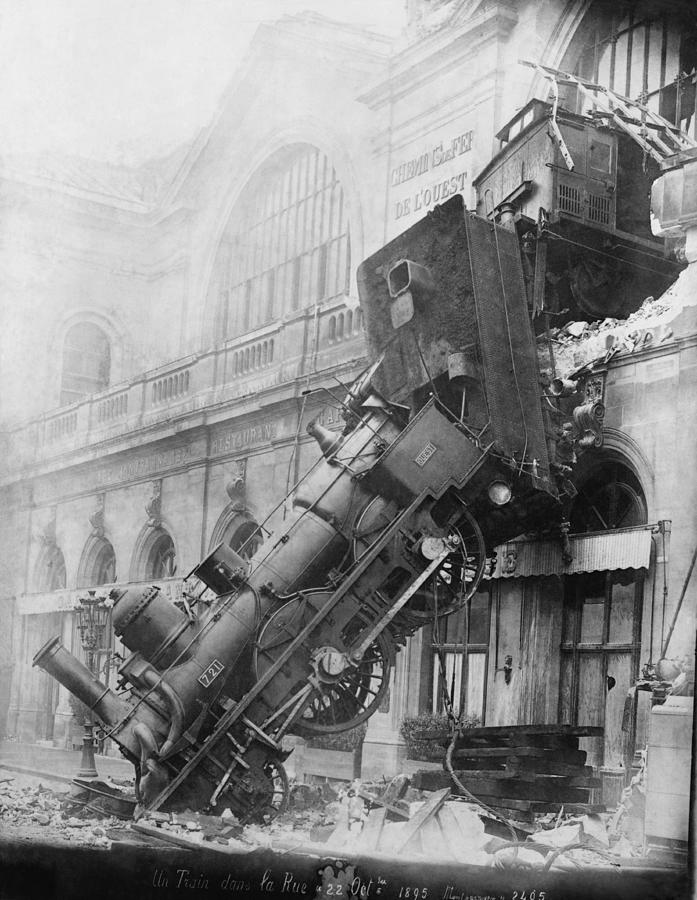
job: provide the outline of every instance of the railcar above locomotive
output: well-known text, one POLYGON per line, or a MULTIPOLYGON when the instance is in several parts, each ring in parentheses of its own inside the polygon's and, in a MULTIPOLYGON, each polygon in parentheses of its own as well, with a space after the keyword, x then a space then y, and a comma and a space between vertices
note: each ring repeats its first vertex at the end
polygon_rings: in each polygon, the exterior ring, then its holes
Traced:
POLYGON ((312 421, 307 429, 319 444, 320 457, 295 490, 292 512, 248 561, 222 544, 196 567, 187 582, 184 605, 173 605, 155 588, 114 592, 113 626, 130 655, 121 666, 118 692, 105 687, 55 637, 36 653, 34 663, 50 673, 92 709, 135 768, 140 808, 229 808, 244 820, 280 810, 286 801, 283 738, 287 733, 318 735, 348 730, 375 712, 387 688, 394 657, 406 640, 427 622, 460 609, 478 588, 492 547, 559 515, 561 487, 549 441, 516 234, 466 211, 457 196, 365 261, 359 271, 360 300, 365 316, 371 365, 343 400, 345 427, 337 434, 312 421))
MULTIPOLYGON (((576 79, 566 80, 558 73, 558 104, 532 99, 497 133, 501 148, 473 181, 477 192, 477 214, 515 226, 523 245, 526 271, 536 311, 553 314, 557 325, 573 319, 624 318, 636 310, 648 295, 660 296, 675 279, 683 265, 675 259, 673 246, 652 234, 650 226, 650 193, 652 182, 660 172, 660 155, 653 146, 676 152, 674 133, 644 114, 644 132, 620 97, 612 113, 594 104, 588 90, 580 92, 588 102, 585 114, 576 114, 580 84, 576 79)), ((606 97, 610 92, 598 89, 598 93, 606 97)))

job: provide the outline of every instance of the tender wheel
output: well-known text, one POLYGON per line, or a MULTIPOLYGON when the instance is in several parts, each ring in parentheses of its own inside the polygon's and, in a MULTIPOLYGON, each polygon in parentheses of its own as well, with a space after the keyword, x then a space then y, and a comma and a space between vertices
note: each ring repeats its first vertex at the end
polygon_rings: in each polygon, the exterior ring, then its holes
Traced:
MULTIPOLYGON (((378 707, 387 689, 392 658, 392 646, 387 636, 379 635, 358 663, 348 660, 347 651, 365 625, 353 621, 336 634, 327 621, 317 627, 269 683, 262 695, 268 709, 276 709, 308 684, 308 677, 313 676, 314 687, 308 695, 304 709, 292 729, 301 733, 322 734, 335 733, 350 729, 366 720, 378 707)), ((315 593, 301 596, 287 603, 271 617, 261 631, 255 650, 256 677, 261 679, 330 595, 315 593)))

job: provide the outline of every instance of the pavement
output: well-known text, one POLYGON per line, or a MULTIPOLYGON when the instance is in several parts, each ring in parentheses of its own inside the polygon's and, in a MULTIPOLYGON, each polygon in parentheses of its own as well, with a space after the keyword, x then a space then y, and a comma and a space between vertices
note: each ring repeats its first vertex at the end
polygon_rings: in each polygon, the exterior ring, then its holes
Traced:
MULTIPOLYGON (((22 743, 4 740, 0 742, 0 770, 8 770, 42 777, 62 782, 70 782, 77 774, 81 766, 81 750, 62 749, 42 744, 22 743)), ((95 754, 95 765, 100 777, 112 779, 130 779, 134 777, 134 766, 123 758, 95 754)))

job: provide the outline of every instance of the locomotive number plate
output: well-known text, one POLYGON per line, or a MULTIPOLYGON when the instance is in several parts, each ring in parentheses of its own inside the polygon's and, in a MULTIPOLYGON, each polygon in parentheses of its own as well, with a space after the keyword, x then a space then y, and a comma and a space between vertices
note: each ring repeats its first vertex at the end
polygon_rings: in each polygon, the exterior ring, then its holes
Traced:
POLYGON ((436 451, 438 449, 429 441, 424 447, 414 460, 418 466, 422 467, 426 464, 436 451))
POLYGON ((205 687, 209 687, 219 674, 224 670, 225 666, 218 660, 214 659, 200 676, 197 680, 205 687))

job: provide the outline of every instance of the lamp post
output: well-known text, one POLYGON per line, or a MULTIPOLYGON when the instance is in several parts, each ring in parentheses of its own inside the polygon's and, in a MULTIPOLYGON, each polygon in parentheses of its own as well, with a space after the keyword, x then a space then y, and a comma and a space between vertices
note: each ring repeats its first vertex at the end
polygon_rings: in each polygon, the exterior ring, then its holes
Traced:
MULTIPOLYGON (((95 663, 98 652, 103 646, 104 637, 110 613, 110 609, 105 597, 97 597, 95 590, 87 590, 87 596, 80 598, 76 607, 77 623, 88 669, 96 676, 95 663)), ((88 709, 85 715, 81 765, 77 777, 84 778, 98 778, 95 762, 94 753, 94 718, 92 710, 88 709)))

